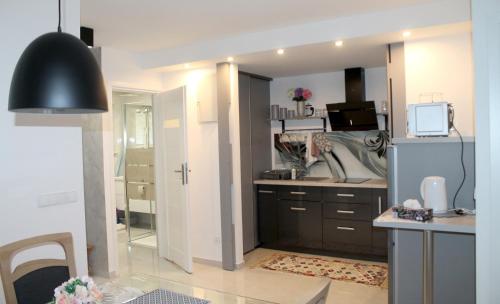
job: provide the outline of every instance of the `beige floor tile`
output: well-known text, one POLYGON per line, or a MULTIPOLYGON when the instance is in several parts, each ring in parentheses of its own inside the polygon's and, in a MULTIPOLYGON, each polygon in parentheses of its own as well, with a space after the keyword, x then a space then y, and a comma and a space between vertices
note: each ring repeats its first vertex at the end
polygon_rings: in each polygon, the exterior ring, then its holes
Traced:
MULTIPOLYGON (((146 287, 148 283, 152 286, 160 286, 162 280, 218 291, 225 293, 277 303, 298 304, 313 293, 320 285, 324 278, 311 277, 300 275, 267 270, 256 267, 262 260, 280 251, 264 249, 258 249, 245 256, 246 263, 242 268, 235 271, 224 271, 219 267, 197 263, 193 264, 193 274, 187 274, 178 267, 163 259, 159 259, 154 249, 137 246, 127 247, 126 236, 119 234, 119 244, 120 278, 124 279, 136 277, 136 280, 129 280, 128 282, 138 288, 146 287), (142 287, 138 286, 141 273, 147 275, 142 287)), ((388 304, 388 289, 360 284, 332 280, 327 304, 388 304)))

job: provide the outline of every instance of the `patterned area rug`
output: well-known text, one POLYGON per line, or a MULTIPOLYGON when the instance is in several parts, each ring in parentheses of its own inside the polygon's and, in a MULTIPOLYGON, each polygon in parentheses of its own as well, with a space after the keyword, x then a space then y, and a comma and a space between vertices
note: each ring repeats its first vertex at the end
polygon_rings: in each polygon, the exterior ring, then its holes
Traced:
POLYGON ((335 280, 351 282, 380 287, 387 288, 387 280, 388 274, 387 266, 378 265, 366 263, 344 261, 332 259, 311 257, 302 256, 291 254, 275 254, 271 257, 261 262, 259 267, 270 270, 300 274, 308 276, 325 277, 335 280))

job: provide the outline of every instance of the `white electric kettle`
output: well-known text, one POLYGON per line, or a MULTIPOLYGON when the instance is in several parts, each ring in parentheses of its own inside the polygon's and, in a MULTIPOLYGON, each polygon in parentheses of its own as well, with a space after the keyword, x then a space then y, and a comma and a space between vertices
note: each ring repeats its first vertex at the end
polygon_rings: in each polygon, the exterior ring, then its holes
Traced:
POLYGON ((422 198, 424 201, 424 208, 433 208, 433 213, 443 213, 447 211, 448 207, 447 201, 446 180, 444 177, 436 176, 430 176, 424 178, 420 186, 420 191, 422 198))

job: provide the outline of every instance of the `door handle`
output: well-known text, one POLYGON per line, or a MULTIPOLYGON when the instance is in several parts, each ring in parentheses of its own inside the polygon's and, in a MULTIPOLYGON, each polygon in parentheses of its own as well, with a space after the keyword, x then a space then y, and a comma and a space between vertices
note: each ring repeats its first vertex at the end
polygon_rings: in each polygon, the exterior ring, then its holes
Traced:
POLYGON ((340 197, 353 197, 356 195, 352 194, 348 194, 338 193, 337 196, 340 197))
POLYGON ((183 164, 181 164, 181 170, 174 170, 175 173, 181 173, 182 186, 186 184, 185 179, 185 165, 183 164))
POLYGON ((354 231, 356 229, 351 227, 337 226, 337 230, 338 230, 354 231))
POLYGON ((378 199, 378 209, 380 215, 382 212, 382 203, 381 196, 379 196, 378 199))
POLYGON ((344 214, 352 214, 356 213, 354 211, 342 210, 337 210, 337 213, 344 214))
POLYGON ((270 194, 274 193, 274 191, 266 190, 260 190, 257 192, 265 194, 270 194))
POLYGON ((304 192, 297 192, 291 191, 290 194, 295 195, 305 195, 308 193, 304 192))
POLYGON ((307 210, 306 208, 298 207, 290 207, 290 210, 295 211, 307 211, 307 210))

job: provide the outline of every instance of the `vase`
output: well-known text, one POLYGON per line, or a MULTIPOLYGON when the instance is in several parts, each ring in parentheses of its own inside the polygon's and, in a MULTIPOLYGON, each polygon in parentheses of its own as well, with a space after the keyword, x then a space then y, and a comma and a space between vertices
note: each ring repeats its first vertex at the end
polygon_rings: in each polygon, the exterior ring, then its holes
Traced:
POLYGON ((299 117, 300 118, 305 116, 305 101, 297 101, 297 117, 299 117))

